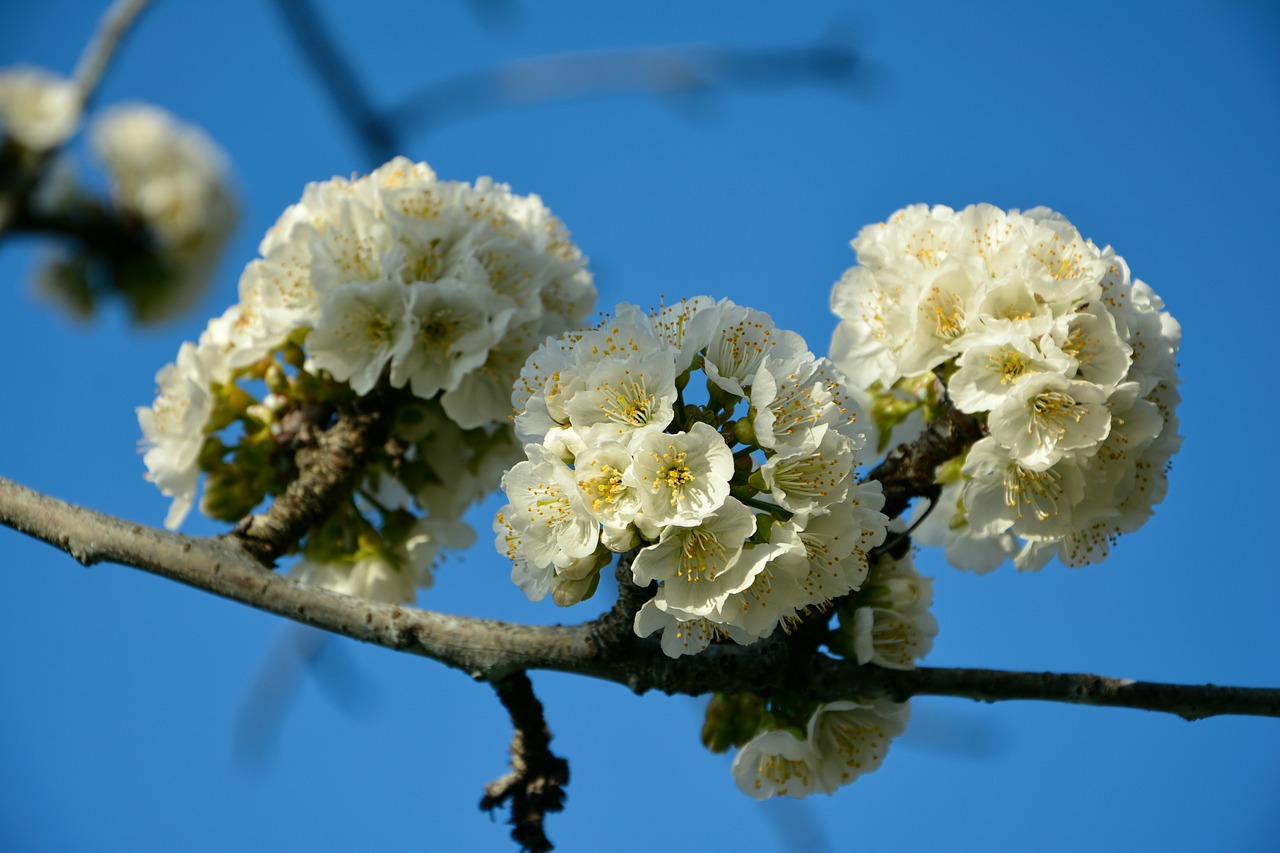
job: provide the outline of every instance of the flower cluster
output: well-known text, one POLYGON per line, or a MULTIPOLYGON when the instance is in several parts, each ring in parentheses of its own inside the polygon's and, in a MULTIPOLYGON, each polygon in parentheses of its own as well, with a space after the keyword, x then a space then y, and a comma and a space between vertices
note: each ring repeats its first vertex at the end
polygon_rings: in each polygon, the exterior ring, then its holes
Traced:
POLYGON ((892 739, 905 731, 909 716, 909 705, 884 699, 849 699, 821 704, 794 700, 767 702, 751 694, 715 694, 708 705, 702 735, 705 746, 720 753, 733 745, 740 746, 731 770, 739 790, 757 800, 780 796, 800 798, 819 792, 828 794, 881 766, 892 739))
POLYGON ((176 528, 192 506, 200 473, 208 475, 201 509, 217 519, 240 519, 268 495, 280 494, 297 473, 294 454, 314 443, 333 418, 369 394, 378 393, 377 407, 390 424, 390 441, 375 449, 353 498, 307 536, 297 573, 345 592, 383 599, 412 600, 415 585, 426 585, 440 547, 466 547, 474 534, 460 518, 467 507, 495 488, 501 472, 518 454, 507 419, 512 387, 526 358, 546 336, 579 325, 594 301, 595 290, 583 259, 564 229, 535 196, 521 197, 486 179, 470 184, 439 181, 428 166, 398 158, 360 179, 311 184, 270 230, 240 280, 239 301, 209 325, 196 344, 184 344, 175 363, 159 371, 159 393, 152 407, 139 409, 149 476, 174 502, 166 524, 176 528))
POLYGON ((843 700, 822 705, 811 716, 803 739, 787 728, 764 731, 742 746, 733 763, 732 772, 739 789, 758 800, 781 795, 799 798, 815 792, 829 793, 880 767, 887 753, 890 741, 905 731, 909 716, 909 705, 883 699, 843 700))
MULTIPOLYGON (((738 788, 756 800, 782 795, 798 798, 817 792, 829 793, 880 766, 890 741, 905 729, 909 706, 880 699, 849 699, 823 704, 783 691, 770 696, 747 693, 715 693, 708 703, 702 733, 703 744, 716 753, 739 747, 732 769, 738 788)), ((894 669, 911 669, 930 650, 938 623, 928 611, 932 598, 931 581, 918 576, 907 547, 900 558, 882 552, 895 546, 892 541, 879 550, 863 586, 843 598, 838 607, 840 626, 826 637, 831 652, 862 664, 873 664, 894 669)))
POLYGON ((574 604, 593 594, 600 570, 616 554, 638 548, 630 569, 636 585, 661 584, 636 617, 635 631, 642 636, 662 631, 662 649, 672 657, 699 652, 721 636, 747 645, 860 586, 867 573, 867 552, 884 539, 883 497, 876 485, 854 482, 862 438, 842 375, 828 360, 814 357, 797 334, 778 329, 766 313, 701 296, 648 314, 626 303, 594 329, 549 340, 528 359, 513 393, 516 434, 527 456, 502 479, 508 502, 495 520, 496 545, 513 560, 512 579, 535 601, 550 593, 558 605, 574 604))
POLYGON ((24 159, 34 184, 18 199, 39 230, 62 232, 74 239, 73 248, 60 247, 42 263, 35 278, 38 292, 80 316, 91 315, 103 293, 122 296, 136 321, 163 321, 189 308, 205 290, 237 220, 237 210, 224 153, 200 129, 183 123, 157 107, 142 104, 111 107, 95 118, 91 135, 92 147, 105 169, 111 198, 100 200, 98 191, 78 186, 70 154, 50 155, 76 132, 81 121, 82 95, 76 83, 32 68, 0 72, 0 126, 8 143, 0 152, 0 171, 24 159))
POLYGON ((157 262, 144 276, 150 280, 117 282, 122 290, 135 292, 135 316, 148 323, 166 319, 186 310, 204 293, 225 243, 231 235, 237 219, 237 208, 228 177, 230 171, 222 150, 198 128, 181 122, 164 110, 150 105, 135 104, 113 107, 95 119, 91 134, 92 147, 107 171, 113 204, 126 218, 144 223, 157 262))
POLYGON ((81 118, 82 100, 79 88, 74 82, 40 69, 25 67, 16 67, 0 72, 0 136, 6 136, 30 151, 42 152, 59 146, 74 134, 81 118))
POLYGON ((941 468, 942 497, 915 537, 922 543, 945 545, 948 558, 962 568, 987 571, 1009 558, 1021 569, 1039 569, 1055 555, 1071 566, 1100 562, 1118 534, 1138 529, 1165 493, 1167 462, 1178 447, 1176 355, 1181 331, 1150 287, 1130 277, 1127 265, 1110 247, 1099 249, 1060 215, 1042 207, 1021 213, 979 204, 962 210, 916 205, 862 231, 853 243, 860 265, 848 270, 832 291, 832 308, 841 319, 832 343, 832 357, 858 387, 873 392, 877 424, 887 431, 914 409, 950 405, 977 418, 987 433, 964 456, 941 468))
POLYGON ((870 663, 893 669, 915 669, 917 660, 928 654, 938 629, 937 621, 929 611, 933 596, 931 579, 920 577, 909 550, 898 559, 889 554, 883 554, 872 564, 866 583, 843 602, 839 610, 840 628, 829 641, 833 651, 864 665, 870 663))

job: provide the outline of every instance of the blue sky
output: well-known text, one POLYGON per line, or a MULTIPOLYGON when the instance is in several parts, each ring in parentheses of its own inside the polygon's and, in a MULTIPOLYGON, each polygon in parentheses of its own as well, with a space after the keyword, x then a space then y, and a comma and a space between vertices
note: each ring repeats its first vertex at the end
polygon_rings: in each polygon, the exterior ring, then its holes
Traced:
MULTIPOLYGON (((847 241, 908 202, 1056 207, 1099 244, 1112 243, 1182 323, 1182 448, 1157 516, 1098 567, 972 576, 922 552, 921 570, 934 577, 940 631, 929 665, 1093 672, 1154 680, 1280 686, 1280 585, 1272 542, 1275 441, 1276 232, 1280 224, 1280 15, 1271 3, 1000 3, 788 4, 732 2, 520 3, 515 18, 489 25, 456 2, 319 4, 379 106, 394 106, 420 87, 511 60, 562 52, 692 43, 759 49, 807 43, 833 29, 866 56, 867 74, 856 89, 775 85, 673 100, 633 94, 496 110, 404 134, 402 154, 427 161, 447 180, 489 175, 544 198, 591 258, 603 306, 707 293, 765 309, 823 353, 832 335, 828 289, 854 258, 847 241)), ((504 828, 475 809, 484 783, 505 771, 508 724, 489 688, 432 662, 334 640, 296 693, 271 749, 247 764, 233 754, 235 722, 256 674, 287 628, 280 620, 117 565, 88 568, 5 529, 0 531, 6 602, 0 640, 0 850, 512 849, 504 828)), ((709 843, 720 849, 852 849, 1262 851, 1280 848, 1280 721, 1256 719, 1179 720, 1133 711, 924 698, 882 769, 832 797, 760 805, 736 793, 726 759, 698 746, 701 704, 555 674, 533 674, 560 751, 571 763, 568 810, 548 823, 559 849, 632 851, 709 843)), ((0 243, 0 474, 68 500, 158 526, 168 503, 143 479, 134 407, 151 402, 154 372, 235 297, 235 281, 265 229, 310 181, 373 167, 307 72, 272 3, 168 1, 147 13, 107 81, 99 103, 150 100, 205 128, 233 158, 245 216, 212 290, 193 314, 162 328, 138 332, 115 309, 82 325, 33 300, 25 281, 38 251, 30 241, 0 243)), ((483 546, 444 567, 420 603, 433 609, 537 622, 591 618, 606 600, 565 612, 524 601, 499 558, 483 546)), ((0 67, 22 61, 70 71, 102 4, 49 0, 0 11, 0 67)), ((215 534, 222 528, 193 518, 186 532, 215 534)))

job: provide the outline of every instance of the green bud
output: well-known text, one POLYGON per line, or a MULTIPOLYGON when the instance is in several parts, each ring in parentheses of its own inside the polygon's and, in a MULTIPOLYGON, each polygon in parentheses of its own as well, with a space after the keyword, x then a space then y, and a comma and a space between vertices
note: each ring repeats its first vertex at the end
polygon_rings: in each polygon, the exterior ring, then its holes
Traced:
POLYGON ((602 544, 598 546, 594 555, 595 559, 594 569, 597 585, 599 577, 598 572, 611 564, 615 555, 613 551, 602 544))
POLYGON ((750 411, 748 417, 733 422, 733 433, 738 442, 744 445, 751 446, 758 443, 756 434, 753 427, 752 419, 754 416, 754 411, 750 411))
POLYGON ((292 336, 283 346, 281 350, 281 355, 285 362, 296 369, 301 369, 306 359, 306 355, 299 342, 292 341, 292 336))
POLYGON ((706 708, 705 718, 701 733, 701 740, 705 747, 716 753, 723 753, 735 745, 733 704, 732 696, 724 694, 713 694, 706 708))
POLYGON ((289 378, 279 363, 272 361, 267 367, 264 373, 263 379, 268 388, 272 393, 281 394, 289 394, 292 390, 290 384, 289 378))
POLYGON ((961 470, 967 458, 967 451, 954 457, 939 465, 935 473, 934 482, 940 485, 947 485, 958 482, 963 478, 961 470))
POLYGON ((702 729, 702 741, 712 752, 724 752, 732 746, 741 746, 753 737, 763 726, 768 715, 762 698, 750 693, 714 694, 707 706, 704 725, 702 729))
POLYGON ((209 436, 203 442, 198 453, 197 462, 200 471, 207 473, 218 469, 224 464, 223 460, 229 449, 218 436, 209 436))
POLYGON ((590 598, 596 591, 599 581, 599 571, 591 573, 588 577, 578 580, 563 578, 554 579, 551 595, 553 601, 557 606, 568 607, 590 598))

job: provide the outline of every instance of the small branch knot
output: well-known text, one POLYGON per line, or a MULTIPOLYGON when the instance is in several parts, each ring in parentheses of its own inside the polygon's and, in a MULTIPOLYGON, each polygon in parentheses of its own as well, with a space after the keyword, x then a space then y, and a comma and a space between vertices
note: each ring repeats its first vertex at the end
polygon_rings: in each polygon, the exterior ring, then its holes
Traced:
POLYGON ((567 762, 550 751, 551 735, 545 721, 542 707, 525 672, 520 671, 494 682, 495 691, 510 715, 514 730, 510 750, 512 771, 487 785, 479 808, 489 812, 509 802, 511 811, 512 838, 530 853, 544 853, 554 848, 545 833, 544 822, 546 813, 562 811, 566 797, 564 786, 568 784, 569 770, 567 762))

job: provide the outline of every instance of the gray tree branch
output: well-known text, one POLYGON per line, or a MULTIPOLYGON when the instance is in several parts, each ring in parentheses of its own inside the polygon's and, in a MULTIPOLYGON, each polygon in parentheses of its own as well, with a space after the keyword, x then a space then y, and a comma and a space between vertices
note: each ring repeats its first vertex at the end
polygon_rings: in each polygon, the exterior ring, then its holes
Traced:
POLYGON ((692 695, 719 692, 790 690, 819 700, 853 696, 884 696, 901 702, 915 695, 945 695, 987 701, 1026 699, 1141 709, 1171 713, 1189 720, 1224 714, 1280 717, 1280 689, 1166 684, 1107 678, 1088 674, 1006 672, 997 670, 929 668, 898 672, 810 653, 796 654, 782 636, 752 646, 714 645, 699 655, 667 659, 656 640, 610 635, 612 642, 603 646, 597 638, 597 622, 570 626, 534 626, 452 615, 361 600, 300 583, 268 570, 234 538, 195 538, 152 528, 63 502, 0 477, 0 523, 64 550, 85 565, 106 561, 135 567, 290 619, 362 641, 434 659, 483 681, 496 682, 521 670, 549 669, 614 681, 641 693, 652 689, 692 695))
POLYGON ((306 434, 298 438, 303 446, 295 453, 298 475, 283 494, 265 512, 246 517, 231 535, 266 566, 271 566, 277 558, 289 552, 311 528, 325 520, 356 486, 370 456, 386 440, 389 418, 385 415, 393 402, 385 387, 358 399, 350 408, 340 412, 336 423, 324 430, 313 424, 304 425, 306 434))
POLYGON ((74 73, 74 78, 80 89, 82 105, 86 108, 92 101, 110 64, 124 39, 151 0, 115 0, 101 18, 97 30, 81 55, 74 73))
POLYGON ((488 785, 480 804, 480 809, 491 812, 509 801, 511 808, 512 837, 521 845, 521 849, 533 853, 544 853, 554 849, 545 832, 544 821, 547 813, 563 811, 565 797, 564 786, 568 784, 569 770, 567 762, 550 751, 551 734, 545 720, 542 706, 534 693, 531 681, 525 672, 517 672, 494 682, 495 691, 510 717, 514 731, 510 749, 511 771, 488 785))

